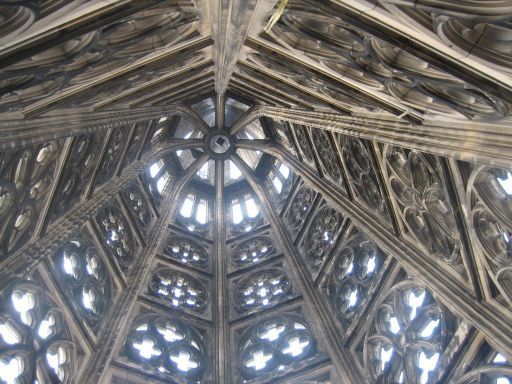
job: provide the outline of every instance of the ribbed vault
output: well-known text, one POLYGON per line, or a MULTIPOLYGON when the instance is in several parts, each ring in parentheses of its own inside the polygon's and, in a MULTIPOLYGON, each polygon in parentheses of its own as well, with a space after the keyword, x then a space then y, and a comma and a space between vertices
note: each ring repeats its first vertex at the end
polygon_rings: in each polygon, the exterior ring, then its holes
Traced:
POLYGON ((511 1, 210 0, 0 0, 0 383, 415 383, 512 383, 512 150, 511 1))

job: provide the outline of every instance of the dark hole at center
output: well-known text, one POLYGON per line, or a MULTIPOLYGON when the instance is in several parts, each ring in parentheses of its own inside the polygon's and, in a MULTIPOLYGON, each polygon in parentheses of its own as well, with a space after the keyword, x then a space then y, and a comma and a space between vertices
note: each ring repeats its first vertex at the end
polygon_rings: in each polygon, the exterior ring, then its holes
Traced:
POLYGON ((226 139, 222 137, 218 137, 215 142, 218 146, 223 146, 226 141, 226 139))

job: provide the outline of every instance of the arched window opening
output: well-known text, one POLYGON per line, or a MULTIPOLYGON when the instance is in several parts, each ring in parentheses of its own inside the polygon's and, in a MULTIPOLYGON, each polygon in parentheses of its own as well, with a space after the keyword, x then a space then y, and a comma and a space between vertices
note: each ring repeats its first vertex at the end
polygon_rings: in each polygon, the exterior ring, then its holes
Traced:
POLYGON ((182 238, 171 237, 167 242, 164 248, 165 253, 174 260, 181 262, 181 263, 202 268, 206 267, 208 263, 208 254, 203 247, 191 240, 182 238))
POLYGON ((157 203, 161 200, 161 196, 171 177, 170 169, 171 169, 170 161, 167 157, 163 157, 149 166, 146 171, 146 180, 149 191, 154 198, 155 202, 157 203))
MULTIPOLYGON (((0 259, 13 252, 28 241, 33 235, 33 229, 36 225, 44 202, 51 190, 51 186, 57 162, 60 146, 57 142, 49 142, 19 149, 5 150, 0 152, 0 220, 2 227, 0 231, 0 259)), ((58 201, 59 205, 64 203, 58 201)))
POLYGON ((189 219, 192 215, 194 205, 195 195, 193 194, 188 194, 183 203, 180 210, 180 214, 184 217, 189 219))
POLYGON ((340 247, 329 275, 329 279, 327 285, 327 292, 331 307, 336 317, 346 330, 356 317, 364 308, 380 280, 381 275, 380 272, 384 262, 385 256, 373 242, 360 233, 356 233, 344 242, 340 247))
POLYGON ((133 182, 123 189, 121 194, 129 212, 132 218, 135 220, 136 224, 145 235, 154 222, 154 216, 151 212, 149 203, 142 190, 142 189, 137 182, 133 182))
POLYGON ((236 294, 235 299, 235 307, 239 312, 243 312, 258 308, 268 307, 276 304, 292 294, 292 284, 286 272, 280 268, 269 268, 255 273, 237 282, 235 289, 236 294))
POLYGON ((500 353, 496 353, 496 354, 492 360, 493 365, 501 366, 508 366, 511 368, 511 372, 508 374, 503 372, 503 373, 498 371, 495 375, 495 384, 512 384, 512 368, 510 363, 505 357, 505 356, 500 353))
POLYGON ((33 282, 27 281, 18 283, 9 291, 4 293, 5 301, 0 322, 0 342, 6 344, 8 348, 0 348, 0 379, 5 383, 36 382, 42 383, 49 379, 54 383, 73 383, 73 377, 76 352, 64 316, 53 300, 40 286, 33 282))
POLYGON ((155 374, 180 377, 192 380, 201 380, 206 368, 205 352, 202 338, 196 330, 177 319, 153 315, 143 317, 135 322, 125 344, 126 356, 131 360, 141 364, 145 367, 152 367, 155 374))
POLYGON ((287 214, 288 222, 294 230, 300 229, 304 223, 308 214, 312 209, 316 194, 315 194, 314 190, 306 185, 302 185, 297 191, 294 195, 289 207, 287 214))
POLYGON ((161 159, 151 165, 149 169, 150 176, 153 178, 159 174, 161 169, 163 168, 165 163, 163 159, 161 159))
POLYGON ((267 260, 276 254, 276 249, 272 240, 272 239, 266 236, 261 236, 248 240, 247 240, 236 247, 232 254, 232 262, 235 268, 240 268, 248 266, 267 260))
POLYGON ((307 232, 304 243, 306 254, 306 260, 310 265, 312 269, 312 272, 316 272, 322 265, 326 258, 330 253, 333 248, 340 229, 345 218, 336 210, 326 205, 325 205, 319 209, 312 220, 307 232))
POLYGON ((67 242, 54 256, 52 266, 66 295, 70 297, 79 314, 94 331, 98 330, 105 315, 108 309, 111 298, 112 283, 109 275, 108 270, 95 246, 89 241, 80 237, 67 242))
POLYGON ((188 229, 189 231, 203 233, 208 230, 212 218, 211 215, 211 207, 209 199, 194 192, 190 192, 184 199, 179 209, 179 213, 176 220, 188 229))
POLYGON ((242 179, 242 174, 239 168, 230 160, 225 160, 224 163, 225 172, 224 177, 224 184, 227 185, 233 183, 242 179))
POLYGON ((410 280, 405 280, 391 289, 384 299, 377 307, 372 319, 372 323, 367 332, 364 345, 366 367, 374 383, 383 381, 417 384, 432 384, 438 381, 438 368, 441 357, 453 334, 453 327, 454 321, 451 314, 437 301, 427 289, 410 280))
POLYGON ((208 180, 210 177, 210 163, 209 161, 205 163, 204 163, 197 173, 197 175, 200 179, 204 180, 208 180))
POLYGON ((317 151, 320 162, 329 177, 334 181, 342 183, 342 173, 337 154, 332 142, 329 132, 319 128, 311 128, 312 132, 312 138, 317 151))
POLYGON ((208 298, 207 290, 204 284, 197 279, 187 274, 166 268, 155 270, 149 285, 149 293, 154 296, 163 299, 170 305, 177 308, 188 309, 197 312, 204 312, 207 306, 208 298))
POLYGON ((239 352, 239 366, 243 378, 250 379, 268 373, 279 370, 286 370, 287 367, 295 364, 307 359, 316 353, 316 342, 306 322, 295 315, 290 315, 286 314, 268 320, 247 330, 242 338, 238 348, 239 352))
POLYGON ((248 232, 257 227, 261 223, 262 218, 259 205, 251 193, 247 193, 232 199, 230 204, 231 222, 232 231, 236 233, 241 233, 248 232))
POLYGON ((198 223, 203 225, 207 223, 208 215, 208 205, 206 200, 202 199, 200 199, 197 208, 196 219, 198 223))
POLYGON ((488 273, 499 292, 510 304, 512 300, 512 220, 512 173, 509 169, 484 166, 474 168, 470 178, 471 182, 468 186, 468 199, 471 203, 470 225, 476 234, 477 245, 482 255, 482 260, 488 273))
POLYGON ((136 243, 133 232, 128 222, 120 209, 115 206, 109 206, 100 212, 96 218, 96 222, 103 240, 104 245, 109 253, 120 265, 124 269, 128 268, 132 263, 136 255, 136 243))

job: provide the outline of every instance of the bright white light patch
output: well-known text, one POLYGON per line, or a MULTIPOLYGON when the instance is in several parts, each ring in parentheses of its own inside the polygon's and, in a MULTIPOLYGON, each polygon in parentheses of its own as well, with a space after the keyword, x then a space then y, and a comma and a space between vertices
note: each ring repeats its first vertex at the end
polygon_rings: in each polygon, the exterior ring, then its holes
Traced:
POLYGON ((65 372, 62 366, 66 363, 67 359, 67 355, 66 350, 62 347, 58 347, 57 351, 54 352, 48 351, 46 355, 46 359, 49 365, 61 381, 64 381, 65 376, 65 372))
POLYGON ((389 319, 389 327, 390 331, 394 334, 397 334, 400 330, 400 326, 396 317, 395 318, 394 316, 389 319))
POLYGON ((50 315, 48 318, 43 320, 40 325, 38 330, 38 334, 42 339, 46 339, 47 338, 52 334, 53 328, 55 324, 55 319, 53 315, 50 315))
POLYGON ((437 320, 431 320, 423 329, 420 334, 422 338, 428 338, 433 334, 434 330, 438 327, 439 323, 439 319, 435 319, 437 320))
POLYGON ((9 360, 0 360, 0 379, 8 384, 14 384, 19 382, 18 377, 23 374, 24 368, 24 363, 21 357, 17 356, 9 360))
POLYGON ((236 202, 232 204, 232 221, 235 225, 240 223, 243 219, 242 211, 241 208, 240 203, 236 202))
POLYGON ((352 307, 356 305, 358 299, 357 290, 355 289, 350 293, 349 298, 349 307, 352 307))
POLYGON ((267 361, 271 360, 273 356, 271 353, 267 353, 262 350, 257 350, 252 353, 252 359, 248 361, 247 360, 246 366, 249 368, 253 368, 256 370, 260 370, 266 366, 267 362, 267 361))
POLYGON ((19 343, 21 341, 21 337, 12 325, 8 323, 3 323, 1 324, 0 325, 0 334, 2 338, 7 344, 11 345, 19 343))
POLYGON ((207 220, 207 201, 202 199, 201 199, 198 206, 196 216, 196 220, 201 224, 206 224, 207 220))
POLYGON ((85 287, 83 290, 82 297, 83 307, 89 310, 93 310, 94 306, 95 296, 93 291, 91 290, 87 290, 85 287))
POLYGON ((165 328, 161 327, 157 329, 159 333, 163 335, 165 340, 170 341, 168 342, 173 342, 177 340, 182 340, 184 336, 175 329, 177 328, 170 324, 166 324, 165 328))
POLYGON ((265 333, 260 336, 261 339, 266 339, 270 341, 272 341, 277 340, 280 336, 281 333, 285 330, 285 326, 281 325, 274 324, 273 326, 268 329, 265 333))
POLYGON ((277 192, 278 193, 280 194, 282 190, 282 184, 278 177, 274 177, 274 180, 273 178, 272 182, 277 192))
POLYGON ((410 316, 410 320, 412 320, 416 317, 417 313, 417 309, 421 307, 423 304, 425 297, 425 292, 423 289, 421 292, 420 290, 417 294, 414 292, 410 292, 407 298, 408 302, 407 304, 411 307, 410 316))
POLYGON ((256 217, 259 213, 259 209, 253 198, 252 197, 246 200, 246 204, 247 212, 249 217, 252 218, 256 217))
POLYGON ((139 351, 139 355, 144 358, 149 359, 150 359, 154 356, 158 356, 162 353, 159 349, 155 348, 155 344, 153 340, 147 339, 143 339, 141 343, 135 343, 134 342, 133 347, 139 351))
POLYGON ((209 177, 209 162, 206 162, 200 169, 197 173, 197 176, 202 179, 206 181, 209 177))
POLYGON ((503 179, 498 177, 497 180, 504 190, 508 195, 512 195, 512 172, 509 171, 507 174, 506 178, 503 179))
POLYGON ((27 325, 31 325, 32 320, 32 316, 30 315, 29 311, 34 308, 35 302, 33 294, 29 292, 14 291, 11 297, 12 302, 15 309, 20 315, 22 322, 27 325))
POLYGON ((242 175, 242 174, 238 167, 230 160, 229 161, 229 168, 230 178, 233 180, 235 180, 241 177, 242 175))
POLYGON ((164 189, 168 179, 169 179, 169 175, 166 171, 166 173, 160 177, 156 184, 158 192, 161 193, 164 189))
POLYGON ((160 166, 159 162, 155 162, 157 163, 152 164, 149 169, 150 175, 150 176, 154 178, 159 172, 161 170, 161 166, 160 166))
POLYGON ((367 263, 367 272, 368 274, 373 273, 376 267, 376 261, 375 257, 373 257, 369 259, 367 263))
POLYGON ((430 372, 434 371, 437 365, 439 357, 439 353, 437 353, 433 354, 429 359, 424 352, 421 352, 419 356, 418 365, 422 370, 421 376, 420 380, 421 384, 426 384, 428 380, 429 376, 429 372, 430 372))
POLYGON ((387 349, 384 347, 381 348, 380 358, 381 362, 381 369, 383 372, 385 368, 389 361, 391 360, 393 352, 393 347, 389 345, 387 349))
POLYGON ((180 213, 183 217, 187 217, 187 218, 191 217, 194 203, 194 196, 192 195, 188 195, 183 203, 181 208, 180 213))
POLYGON ((187 372, 192 369, 196 368, 200 365, 198 363, 191 360, 191 357, 189 352, 185 351, 180 351, 178 355, 171 356, 170 359, 174 362, 175 362, 179 370, 186 372, 187 372))
POLYGON ((290 171, 288 167, 287 167, 283 164, 281 164, 279 170, 279 171, 284 178, 287 179, 289 177, 290 171))
POLYGON ((76 260, 74 257, 69 256, 66 254, 64 254, 63 261, 63 266, 65 273, 70 275, 75 276, 76 260))
POLYGON ((152 137, 153 139, 157 137, 163 133, 163 128, 160 128, 156 131, 155 132, 152 137))
POLYGON ((504 363, 508 361, 506 359, 502 354, 498 353, 493 360, 494 363, 504 363))
POLYGON ((309 345, 309 341, 308 340, 302 341, 300 341, 299 337, 293 337, 289 339, 288 343, 288 347, 282 351, 285 354, 289 354, 292 356, 298 356, 302 354, 307 345, 309 345))

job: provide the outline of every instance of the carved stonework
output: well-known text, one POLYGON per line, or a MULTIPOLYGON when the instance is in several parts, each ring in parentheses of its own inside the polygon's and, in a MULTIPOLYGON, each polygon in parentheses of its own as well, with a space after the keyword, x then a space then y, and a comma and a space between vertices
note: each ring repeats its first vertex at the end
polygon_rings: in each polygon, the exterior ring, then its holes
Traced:
POLYGON ((395 146, 387 146, 384 150, 384 155, 389 187, 407 232, 421 243, 428 252, 432 253, 442 260, 456 267, 461 265, 461 247, 457 228, 451 203, 445 190, 446 187, 440 169, 439 160, 429 155, 395 146))
POLYGON ((137 183, 132 183, 127 188, 122 191, 122 196, 130 214, 143 234, 147 234, 154 224, 155 218, 149 206, 149 204, 143 192, 137 183))
POLYGON ((384 192, 377 175, 379 171, 371 155, 371 149, 367 143, 360 139, 352 137, 339 135, 338 138, 341 148, 343 162, 355 194, 371 208, 375 211, 378 216, 388 220, 390 219, 384 192))
POLYGON ((113 284, 110 272, 98 250, 91 240, 84 234, 80 234, 66 241, 56 253, 52 260, 52 268, 62 289, 83 321, 97 333, 112 304, 113 298, 113 284))
POLYGON ((238 281, 234 287, 235 305, 235 309, 239 312, 243 312, 274 305, 288 296, 292 294, 292 285, 286 272, 280 268, 270 268, 261 270, 238 281))
POLYGON ((104 247, 115 262, 125 271, 132 265, 137 255, 138 248, 134 234, 126 218, 120 209, 112 205, 100 211, 96 218, 96 223, 99 230, 104 247))
POLYGON ((61 178, 57 188, 55 197, 52 203, 52 216, 55 218, 66 212, 75 203, 80 199, 93 173, 101 154, 98 148, 100 148, 103 140, 100 134, 89 134, 87 135, 81 135, 74 138, 70 150, 69 156, 63 169, 61 178))
POLYGON ((308 137, 307 128, 299 125, 293 125, 293 131, 295 135, 296 140, 301 153, 307 163, 308 164, 314 167, 314 159, 313 150, 310 141, 308 137))
POLYGON ((200 380, 206 370, 207 362, 205 358, 205 347, 200 333, 177 318, 154 315, 145 315, 135 320, 131 327, 124 346, 126 356, 131 360, 154 371, 159 375, 166 377, 186 378, 190 380, 200 380))
POLYGON ((165 243, 163 251, 165 255, 173 260, 183 264, 202 269, 207 267, 209 262, 209 257, 208 253, 204 248, 204 247, 192 240, 183 237, 171 236, 165 243))
MULTIPOLYGON (((55 46, 49 48, 40 53, 11 65, 0 72, 0 78, 9 86, 0 88, 1 94, 0 109, 4 111, 16 111, 65 89, 78 85, 83 86, 99 77, 104 76, 134 63, 139 58, 150 53, 155 49, 164 47, 181 39, 190 38, 196 29, 193 23, 194 16, 185 10, 164 5, 158 6, 135 13, 123 22, 114 22, 55 46)), ((2 23, 0 31, 0 41, 28 27, 33 21, 38 8, 35 1, 16 1, 23 5, 1 5, 0 13, 9 20, 6 26, 2 23)), ((147 76, 131 77, 131 86, 146 81, 153 73, 148 69, 147 76)), ((109 97, 116 96, 115 90, 120 91, 110 85, 110 91, 102 95, 109 97)), ((49 8, 56 8, 49 3, 62 2, 62 0, 55 0, 50 2, 46 1, 49 8)), ((75 7, 81 2, 76 1, 75 7)))
POLYGON ((376 244, 363 234, 355 232, 340 245, 336 253, 335 258, 326 282, 325 290, 329 298, 329 304, 343 330, 346 334, 353 324, 366 308, 372 296, 375 292, 382 277, 386 257, 376 244))
POLYGON ((397 14, 406 21, 415 23, 417 28, 426 28, 437 34, 438 38, 447 45, 456 46, 461 52, 474 54, 491 66, 495 66, 503 70, 510 71, 512 58, 505 48, 510 42, 510 33, 511 29, 507 21, 507 16, 510 12, 510 4, 505 1, 496 2, 487 0, 477 3, 465 2, 456 5, 448 1, 442 1, 437 4, 427 1, 405 1, 398 5, 393 5, 393 2, 385 0, 378 1, 390 12, 397 14))
POLYGON ((331 141, 330 135, 328 131, 313 128, 311 129, 313 142, 315 146, 321 164, 325 171, 327 176, 335 182, 339 182, 343 183, 342 178, 342 173, 335 147, 331 141))
POLYGON ((327 257, 331 252, 334 246, 340 230, 344 221, 344 217, 339 212, 327 205, 322 205, 317 211, 311 219, 310 225, 305 234, 302 243, 303 257, 310 268, 310 274, 315 275, 322 266, 327 257))
MULTIPOLYGON (((466 83, 462 80, 397 46, 391 44, 366 30, 364 26, 352 24, 350 19, 328 8, 315 7, 304 1, 293 1, 268 34, 262 34, 262 38, 278 44, 289 52, 304 55, 318 64, 326 66, 340 78, 349 80, 351 87, 344 88, 296 65, 286 65, 276 57, 252 54, 251 61, 264 68, 269 68, 283 76, 300 84, 304 84, 321 95, 330 97, 352 110, 378 111, 380 109, 356 92, 353 85, 357 84, 356 88, 372 89, 376 93, 385 93, 404 105, 423 113, 461 118, 498 119, 504 118, 510 114, 510 105, 504 98, 500 99, 466 83)), ((425 27, 436 33, 446 46, 452 48, 456 45, 460 55, 466 55, 470 52, 486 60, 488 64, 509 70, 510 59, 505 47, 510 39, 507 15, 510 11, 510 4, 469 4, 465 6, 438 3, 405 1, 400 3, 382 0, 381 4, 395 16, 401 17, 406 25, 413 25, 425 33, 425 27)))
POLYGON ((479 166, 474 169, 469 179, 467 189, 467 203, 471 210, 469 224, 476 235, 475 242, 482 257, 482 261, 490 277, 498 289, 505 297, 508 302, 512 303, 512 198, 511 191, 507 184, 510 179, 510 170, 486 166, 479 166))
POLYGON ((149 382, 184 384, 340 384, 512 384, 512 0, 215 0, 0 0, 0 384, 144 384, 149 382))
POLYGON ((307 186, 302 186, 296 193, 291 201, 287 216, 288 223, 290 224, 291 228, 295 231, 301 228, 313 205, 315 197, 315 193, 312 189, 307 186))
POLYGON ((273 318, 267 319, 247 330, 241 338, 238 348, 238 357, 237 361, 242 377, 248 379, 275 371, 281 366, 286 367, 290 365, 296 365, 302 361, 314 355, 316 351, 316 342, 314 337, 309 328, 308 324, 299 316, 291 314, 282 314, 273 318))
POLYGON ((113 130, 103 156, 103 158, 96 176, 95 184, 99 186, 103 184, 115 174, 126 144, 125 139, 127 135, 128 127, 124 126, 116 128, 113 130))
POLYGON ((253 265, 269 259, 276 254, 276 248, 272 239, 267 236, 258 236, 243 242, 232 251, 232 263, 235 268, 241 268, 253 265))
POLYGON ((431 293, 420 284, 410 280, 406 280, 399 283, 389 290, 376 305, 371 315, 371 323, 366 332, 364 340, 364 364, 372 383, 379 382, 436 383, 442 373, 438 368, 454 331, 455 321, 449 311, 433 297, 431 293))
POLYGON ((165 301, 167 305, 177 308, 189 310, 200 313, 205 311, 209 303, 210 298, 207 289, 203 283, 190 275, 167 268, 157 268, 154 272, 148 287, 148 292, 152 295, 165 301))
POLYGON ((32 281, 21 281, 2 291, 0 323, 0 364, 2 364, 2 370, 0 374, 3 381, 8 373, 10 379, 19 382, 37 382, 73 383, 77 363, 77 351, 63 313, 49 293, 39 285, 32 281))
POLYGON ((32 237, 41 212, 43 211, 45 202, 48 198, 51 186, 55 181, 55 174, 57 167, 57 162, 61 146, 58 142, 50 142, 36 146, 16 150, 0 152, 0 259, 4 257, 26 243, 32 237))

